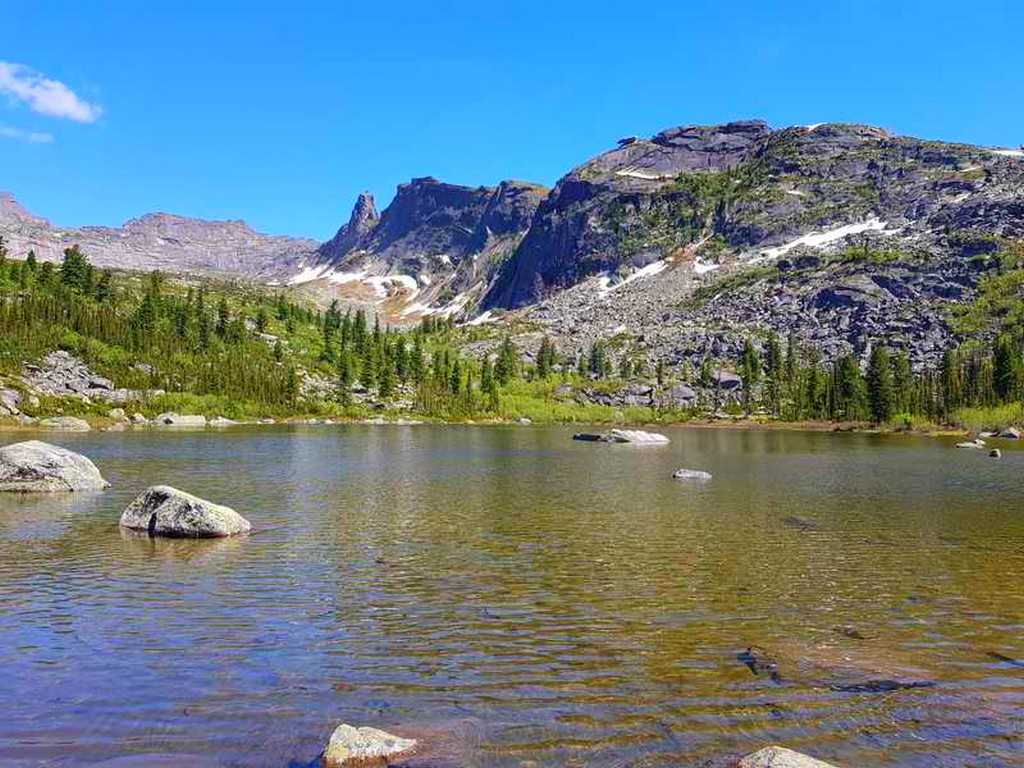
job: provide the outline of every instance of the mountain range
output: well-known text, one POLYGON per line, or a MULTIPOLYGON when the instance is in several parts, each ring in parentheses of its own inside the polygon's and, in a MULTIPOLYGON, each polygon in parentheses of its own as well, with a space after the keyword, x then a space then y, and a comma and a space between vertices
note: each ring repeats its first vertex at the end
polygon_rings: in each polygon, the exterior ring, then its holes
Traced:
POLYGON ((949 307, 973 300, 1003 242, 1024 238, 1024 150, 988 148, 898 136, 880 128, 855 124, 824 124, 773 129, 763 121, 747 120, 720 125, 676 127, 648 138, 622 137, 613 148, 571 170, 552 187, 508 180, 491 187, 465 187, 422 176, 399 186, 393 201, 381 212, 369 192, 359 195, 349 219, 327 243, 257 234, 240 221, 210 222, 153 213, 116 228, 59 229, 25 211, 9 196, 0 196, 0 232, 15 255, 34 249, 39 257, 53 259, 77 241, 97 265, 238 275, 273 284, 287 284, 318 299, 372 306, 394 324, 413 322, 425 315, 442 315, 481 325, 511 311, 527 341, 546 332, 558 337, 566 350, 581 350, 597 338, 620 338, 621 343, 677 364, 735 353, 745 334, 767 330, 790 331, 828 355, 866 351, 875 338, 912 351, 917 363, 932 361, 956 334, 949 307))

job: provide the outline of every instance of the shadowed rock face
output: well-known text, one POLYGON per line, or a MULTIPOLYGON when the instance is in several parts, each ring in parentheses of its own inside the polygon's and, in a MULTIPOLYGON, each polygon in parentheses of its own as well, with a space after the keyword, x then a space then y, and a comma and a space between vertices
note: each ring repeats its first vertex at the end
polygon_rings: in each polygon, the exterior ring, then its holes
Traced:
POLYGON ((110 487, 94 464, 86 457, 61 447, 33 440, 0 447, 0 491, 21 492, 63 492, 100 490, 110 487))
POLYGON ((338 234, 318 250, 318 263, 332 265, 341 272, 369 261, 384 264, 389 272, 415 274, 432 269, 431 257, 445 256, 453 267, 465 258, 483 251, 491 239, 525 232, 545 190, 534 185, 507 181, 495 188, 462 186, 440 182, 431 177, 423 177, 399 186, 395 198, 379 217, 371 196, 365 192, 358 198, 349 222, 339 230, 338 234))

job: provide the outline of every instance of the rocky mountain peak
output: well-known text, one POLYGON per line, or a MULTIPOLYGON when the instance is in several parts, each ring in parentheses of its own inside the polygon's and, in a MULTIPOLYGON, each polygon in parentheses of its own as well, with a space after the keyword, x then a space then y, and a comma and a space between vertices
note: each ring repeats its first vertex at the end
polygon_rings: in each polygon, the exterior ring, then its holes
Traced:
POLYGON ((673 158, 679 170, 694 170, 703 168, 722 169, 747 159, 772 132, 767 123, 760 120, 746 120, 711 126, 686 126, 669 129, 658 134, 650 140, 653 144, 673 150, 673 158))
POLYGON ((374 199, 371 193, 363 190, 358 196, 348 222, 340 228, 332 239, 321 245, 318 251, 318 262, 327 262, 340 257, 357 248, 360 242, 379 223, 380 215, 376 208, 374 199))

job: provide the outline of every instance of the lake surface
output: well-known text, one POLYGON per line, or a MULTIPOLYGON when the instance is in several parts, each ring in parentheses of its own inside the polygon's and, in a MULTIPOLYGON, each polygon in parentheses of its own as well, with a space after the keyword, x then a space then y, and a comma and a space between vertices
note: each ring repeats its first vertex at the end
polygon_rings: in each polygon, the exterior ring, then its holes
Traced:
MULTIPOLYGON (((220 432, 122 432, 42 436, 92 457, 114 487, 105 493, 61 497, 0 496, 0 765, 80 766, 141 753, 194 754, 226 766, 293 766, 310 764, 340 721, 439 738, 448 757, 470 766, 691 766, 778 742, 845 766, 1024 766, 1024 451, 1005 447, 1001 461, 941 440, 844 434, 668 428, 673 444, 662 448, 574 443, 562 427, 251 427, 220 432), (128 538, 117 528, 119 513, 139 489, 167 483, 236 508, 252 521, 253 535, 223 542, 128 538), (748 646, 777 665, 779 679, 753 672, 736 657, 748 646), (704 484, 671 480, 679 466, 711 471, 715 480, 704 484), (885 681, 935 683, 929 687, 877 691, 885 681)), ((0 444, 28 438, 22 433, 0 433, 0 444)))

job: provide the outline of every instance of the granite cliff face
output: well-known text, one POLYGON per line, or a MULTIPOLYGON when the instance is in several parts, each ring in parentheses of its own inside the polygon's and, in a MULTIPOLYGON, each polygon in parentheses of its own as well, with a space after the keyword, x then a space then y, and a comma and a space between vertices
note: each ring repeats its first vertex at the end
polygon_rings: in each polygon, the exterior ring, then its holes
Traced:
POLYGON ((318 244, 312 240, 266 235, 255 232, 242 221, 207 221, 160 213, 152 213, 129 221, 119 228, 89 226, 78 229, 64 229, 28 212, 10 194, 0 193, 0 233, 12 255, 22 258, 32 249, 41 260, 59 261, 65 249, 77 243, 94 264, 103 267, 226 275, 268 280, 292 275, 315 251, 318 244))
MULTIPOLYGON (((869 231, 892 233, 892 243, 938 244, 943 232, 966 229, 1013 237, 1024 234, 1021 191, 1024 186, 1024 167, 1011 149, 1002 151, 895 136, 875 127, 843 124, 788 128, 774 131, 761 121, 745 121, 710 127, 686 127, 667 130, 647 140, 624 139, 618 147, 578 167, 561 179, 539 209, 525 238, 485 298, 482 306, 518 307, 535 302, 592 275, 643 266, 660 259, 699 254, 717 264, 759 255, 774 258, 796 246, 789 243, 806 234, 822 234, 848 228, 850 237, 869 231)), ((813 248, 817 240, 798 244, 813 248)))

